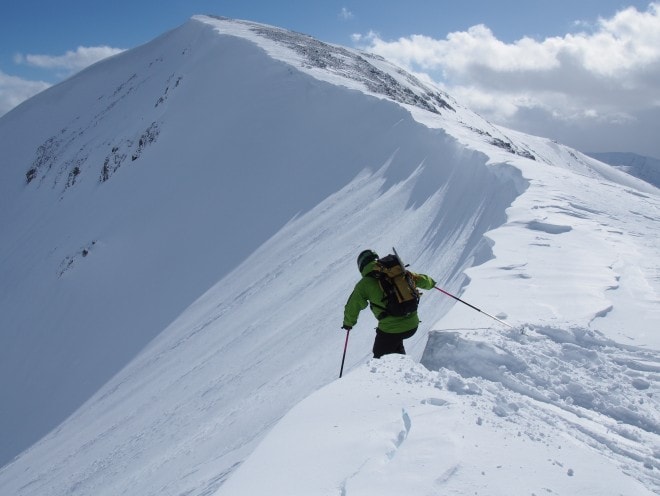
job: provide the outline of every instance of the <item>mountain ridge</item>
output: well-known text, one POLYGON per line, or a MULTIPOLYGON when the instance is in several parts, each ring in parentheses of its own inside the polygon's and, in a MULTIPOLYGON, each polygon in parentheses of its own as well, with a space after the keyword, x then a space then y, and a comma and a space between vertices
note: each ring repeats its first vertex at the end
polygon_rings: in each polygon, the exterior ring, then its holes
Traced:
MULTIPOLYGON (((287 222, 351 181, 364 168, 377 169, 390 162, 387 188, 409 176, 432 148, 444 151, 447 139, 442 131, 427 131, 397 104, 381 99, 364 99, 361 93, 318 81, 270 58, 246 38, 218 36, 212 26, 193 20, 146 45, 101 62, 27 102, 0 120, 0 135, 8 166, 2 169, 1 221, 8 243, 3 246, 3 328, 11 330, 1 361, 10 403, 21 409, 5 420, 16 424, 11 431, 34 433, 26 419, 44 419, 43 435, 110 377, 198 297, 287 222), (35 390, 29 395, 10 379, 16 369, 35 379, 35 390), (25 341, 38 343, 32 350, 18 354, 25 362, 17 366, 13 346, 19 349, 25 341), (50 349, 60 349, 63 338, 72 351, 51 354, 50 349), (53 320, 65 331, 61 337, 50 332, 53 320), (264 68, 268 72, 255 79, 252 67, 264 68), (371 115, 369 125, 361 124, 359 115, 371 115), (35 302, 38 312, 26 310, 26 302, 35 302), (324 100, 338 102, 330 112, 324 100), (281 115, 286 115, 287 127, 280 126, 281 115), (41 122, 34 132, 32 122, 41 122), (274 89, 270 81, 281 81, 274 89)), ((419 182, 420 202, 435 192, 419 182)))

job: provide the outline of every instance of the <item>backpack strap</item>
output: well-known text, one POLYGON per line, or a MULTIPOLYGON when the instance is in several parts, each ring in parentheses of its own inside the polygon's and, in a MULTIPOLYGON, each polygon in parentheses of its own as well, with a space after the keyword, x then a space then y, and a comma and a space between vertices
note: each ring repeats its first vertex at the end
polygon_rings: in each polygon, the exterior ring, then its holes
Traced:
MULTIPOLYGON (((372 311, 376 317, 379 321, 388 316, 388 311, 387 313, 386 307, 382 306, 370 301, 370 307, 372 311)), ((365 275, 365 277, 369 277, 379 281, 379 286, 382 291, 382 286, 380 283, 381 280, 386 277, 380 270, 374 270, 365 275)))

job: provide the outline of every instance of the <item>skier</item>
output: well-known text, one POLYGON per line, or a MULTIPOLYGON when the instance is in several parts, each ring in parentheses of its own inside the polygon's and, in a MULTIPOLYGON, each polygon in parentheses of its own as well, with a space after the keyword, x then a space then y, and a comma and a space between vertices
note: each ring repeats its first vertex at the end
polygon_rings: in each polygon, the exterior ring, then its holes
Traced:
MULTIPOLYGON (((358 267, 362 277, 356 285, 345 306, 342 330, 350 331, 357 322, 359 313, 369 305, 378 322, 373 349, 373 358, 379 358, 384 355, 394 353, 405 354, 403 340, 412 337, 415 333, 419 324, 419 318, 416 310, 404 316, 396 316, 388 315, 385 309, 387 305, 387 297, 374 273, 379 259, 377 253, 371 250, 365 250, 359 254, 357 261, 358 267)), ((409 272, 417 287, 424 289, 433 289, 436 283, 432 278, 426 275, 409 272)))

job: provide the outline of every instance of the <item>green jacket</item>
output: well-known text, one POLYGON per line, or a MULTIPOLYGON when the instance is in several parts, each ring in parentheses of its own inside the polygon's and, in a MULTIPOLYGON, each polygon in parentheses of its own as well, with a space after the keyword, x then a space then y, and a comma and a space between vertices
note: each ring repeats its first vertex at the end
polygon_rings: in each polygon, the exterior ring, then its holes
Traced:
MULTIPOLYGON (((361 273, 362 277, 356 285, 345 306, 343 325, 353 327, 357 322, 359 313, 371 303, 371 309, 376 319, 386 305, 385 295, 376 279, 367 275, 374 269, 376 262, 374 261, 365 266, 361 273)), ((387 316, 378 321, 378 328, 384 332, 393 333, 405 332, 416 328, 419 324, 418 312, 403 317, 387 316)), ((437 284, 432 278, 426 275, 412 273, 417 286, 422 289, 431 289, 437 284)))

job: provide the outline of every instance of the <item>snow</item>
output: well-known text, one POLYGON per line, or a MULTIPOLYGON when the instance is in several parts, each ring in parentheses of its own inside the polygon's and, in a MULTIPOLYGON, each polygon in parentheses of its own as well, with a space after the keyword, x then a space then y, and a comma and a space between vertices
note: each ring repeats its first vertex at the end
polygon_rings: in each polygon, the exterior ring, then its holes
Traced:
POLYGON ((444 93, 377 58, 267 26, 200 15, 150 43, 96 65, 26 102, 0 120, 0 145, 7 159, 0 171, 0 335, 1 445, 0 494, 24 495, 107 494, 283 494, 552 494, 645 495, 660 491, 660 411, 657 398, 660 360, 659 194, 656 187, 559 144, 492 125, 444 93), (366 247, 385 255, 394 246, 414 270, 432 275, 441 287, 514 326, 512 330, 434 290, 422 296, 420 330, 406 344, 409 355, 369 359, 375 321, 364 312, 350 336, 343 379, 337 380, 345 336, 340 327, 343 305, 358 277, 354 257, 366 247))
POLYGON ((633 153, 615 152, 604 152, 602 153, 589 153, 588 155, 600 161, 616 167, 616 168, 634 176, 640 178, 653 185, 660 188, 660 159, 651 157, 641 156, 633 153))
MULTIPOLYGON (((599 452, 596 445, 578 441, 566 433, 572 429, 582 431, 582 437, 607 435, 596 419, 586 418, 542 404, 526 396, 507 392, 506 396, 487 379, 475 378, 468 384, 452 370, 430 371, 409 357, 391 355, 370 362, 313 394, 297 405, 277 425, 247 460, 216 494, 237 496, 258 494, 319 495, 472 494, 509 494, 652 495, 652 491, 619 470, 615 461, 599 452)), ((634 443, 621 438, 622 446, 634 443)))

